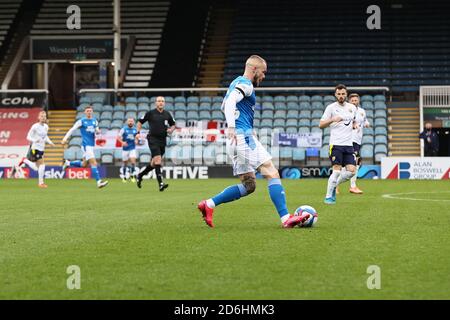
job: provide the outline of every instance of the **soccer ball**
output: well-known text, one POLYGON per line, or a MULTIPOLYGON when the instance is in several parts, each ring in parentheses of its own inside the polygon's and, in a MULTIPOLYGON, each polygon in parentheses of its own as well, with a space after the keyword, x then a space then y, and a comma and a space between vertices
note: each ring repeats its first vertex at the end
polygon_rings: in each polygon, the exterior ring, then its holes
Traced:
POLYGON ((299 225, 299 227, 313 227, 316 223, 318 219, 318 214, 316 210, 312 207, 308 205, 302 205, 295 210, 294 215, 298 216, 306 213, 310 214, 310 216, 306 221, 299 225))

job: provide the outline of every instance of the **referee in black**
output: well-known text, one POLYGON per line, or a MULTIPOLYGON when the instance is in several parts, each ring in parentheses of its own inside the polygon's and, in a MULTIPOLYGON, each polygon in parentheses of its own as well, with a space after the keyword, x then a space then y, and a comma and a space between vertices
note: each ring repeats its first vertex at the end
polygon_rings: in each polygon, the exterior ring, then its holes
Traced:
POLYGON ((165 152, 167 134, 171 134, 175 129, 175 122, 172 116, 168 111, 164 110, 165 100, 163 96, 158 96, 155 103, 156 108, 147 112, 142 118, 138 120, 137 127, 138 135, 142 128, 142 125, 146 122, 148 122, 150 128, 147 137, 148 143, 151 153, 152 158, 150 164, 146 166, 144 170, 138 174, 137 181, 137 185, 140 189, 143 177, 154 169, 155 169, 156 175, 158 181, 159 191, 163 191, 169 186, 162 181, 161 166, 162 157, 165 152))

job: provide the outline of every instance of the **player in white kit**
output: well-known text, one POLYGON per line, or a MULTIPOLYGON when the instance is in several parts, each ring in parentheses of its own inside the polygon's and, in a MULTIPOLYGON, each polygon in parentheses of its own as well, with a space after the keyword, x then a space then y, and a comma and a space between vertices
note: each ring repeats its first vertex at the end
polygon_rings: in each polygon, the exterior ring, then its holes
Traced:
POLYGON ((356 160, 353 147, 353 128, 357 126, 355 121, 356 107, 352 104, 346 102, 347 94, 347 88, 341 84, 335 87, 335 95, 337 101, 327 106, 318 126, 322 129, 330 126, 330 132, 329 155, 332 165, 332 172, 329 178, 328 183, 326 196, 324 202, 326 204, 336 204, 336 186, 345 181, 349 180, 354 176, 356 169, 356 160))
MULTIPOLYGON (((47 188, 47 186, 44 182, 45 165, 44 160, 44 156, 45 144, 47 143, 54 146, 54 143, 49 139, 48 134, 47 116, 45 111, 41 111, 38 116, 39 122, 32 125, 27 135, 27 139, 31 144, 26 158, 22 159, 18 166, 19 170, 27 166, 36 171, 38 171, 38 186, 41 188, 47 188)), ((14 168, 12 172, 13 176, 17 168, 14 168)))

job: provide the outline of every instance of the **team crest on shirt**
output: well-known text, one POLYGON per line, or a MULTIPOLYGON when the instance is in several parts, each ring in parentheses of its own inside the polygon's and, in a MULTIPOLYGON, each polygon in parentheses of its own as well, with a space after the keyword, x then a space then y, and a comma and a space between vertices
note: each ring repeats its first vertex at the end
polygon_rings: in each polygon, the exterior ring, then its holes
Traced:
POLYGON ((332 161, 335 161, 336 157, 334 155, 332 158, 332 161))

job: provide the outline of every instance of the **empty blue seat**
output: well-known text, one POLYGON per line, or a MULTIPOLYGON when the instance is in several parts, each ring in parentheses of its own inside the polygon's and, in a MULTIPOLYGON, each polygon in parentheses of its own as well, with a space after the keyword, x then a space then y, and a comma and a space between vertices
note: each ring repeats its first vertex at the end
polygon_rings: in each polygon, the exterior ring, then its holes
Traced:
POLYGON ((385 102, 380 101, 376 101, 374 104, 374 106, 375 110, 379 109, 382 110, 386 110, 386 106, 385 102))
POLYGON ((320 150, 320 158, 323 159, 328 159, 329 157, 329 150, 328 146, 323 146, 320 150))
POLYGON ((374 133, 376 134, 374 135, 387 135, 387 131, 386 127, 375 127, 374 133))
POLYGON ((113 118, 111 119, 115 120, 119 120, 123 121, 124 117, 125 117, 125 113, 122 111, 115 111, 113 115, 113 118))
POLYGON ((261 113, 261 118, 264 119, 273 119, 274 115, 272 110, 263 110, 262 115, 261 113))
POLYGON ((198 104, 196 103, 191 103, 193 102, 189 103, 188 103, 187 107, 187 111, 198 111, 198 104))
POLYGON ((109 129, 111 125, 111 121, 109 120, 101 120, 99 123, 99 128, 102 129, 109 129))
POLYGON ((323 97, 319 95, 314 95, 312 96, 310 101, 313 102, 321 102, 322 104, 323 100, 323 97))
POLYGON ((125 115, 124 120, 128 120, 126 119, 131 118, 136 120, 137 116, 137 112, 129 111, 131 112, 127 112, 125 115))
POLYGON ((199 115, 199 119, 202 120, 209 120, 211 117, 211 115, 209 111, 200 111, 199 115))
POLYGON ((287 109, 290 110, 296 110, 300 109, 300 106, 298 102, 289 101, 288 103, 287 101, 287 109))
POLYGON ((375 95, 373 99, 374 102, 380 101, 382 102, 386 102, 386 97, 383 95, 375 95))
POLYGON ((213 104, 216 103, 222 104, 223 100, 223 96, 215 96, 212 98, 212 102, 213 104))
POLYGON ((374 108, 374 104, 372 102, 368 101, 365 101, 361 103, 361 107, 367 111, 373 110, 374 108))
POLYGON ((375 111, 375 118, 385 118, 386 120, 387 115, 386 117, 386 112, 385 110, 381 110, 379 109, 375 111))
POLYGON ((178 120, 178 119, 182 120, 186 119, 186 112, 184 111, 175 111, 174 117, 178 120))
POLYGON ((311 115, 311 118, 320 119, 322 117, 323 113, 323 111, 319 110, 314 110, 311 115))
POLYGON ((174 98, 174 102, 175 104, 177 103, 181 103, 186 104, 186 100, 185 97, 181 96, 177 96, 174 98))
POLYGON ((128 97, 125 99, 125 103, 128 104, 137 104, 138 101, 136 97, 128 97))
POLYGON ((297 127, 291 126, 287 126, 285 132, 291 134, 296 134, 297 132, 297 127))
POLYGON ((213 111, 211 115, 211 118, 214 120, 223 120, 225 119, 224 114, 223 112, 219 111, 213 111))
POLYGON ((149 98, 145 96, 142 96, 138 98, 137 101, 139 103, 143 103, 148 104, 150 103, 150 99, 149 98))
POLYGON ((187 114, 187 119, 190 120, 197 120, 199 119, 199 115, 197 111, 188 111, 187 114))
POLYGON ((116 119, 118 120, 113 120, 111 123, 110 129, 120 129, 122 128, 124 123, 122 118, 121 120, 120 120, 116 119))
POLYGON ((198 104, 199 102, 199 97, 195 96, 189 96, 186 101, 189 105, 189 103, 194 103, 198 104))
POLYGON ((310 96, 305 95, 301 95, 298 100, 300 102, 310 102, 311 100, 310 96))
POLYGON ((300 102, 300 106, 299 104, 301 110, 310 110, 312 107, 310 103, 308 102, 300 102))
POLYGON ((211 109, 211 104, 207 102, 204 102, 200 103, 199 107, 199 111, 210 111, 211 109))
POLYGON ((274 116, 275 119, 283 119, 283 121, 286 117, 286 111, 282 110, 276 110, 274 116))
POLYGON ((300 119, 298 123, 299 126, 303 126, 308 127, 310 126, 310 119, 300 119))
POLYGON ((274 102, 274 98, 273 97, 269 95, 266 95, 262 97, 262 101, 263 103, 267 102, 272 103, 274 102))
POLYGON ((287 119, 297 119, 299 116, 299 114, 297 110, 288 110, 286 116, 287 119))
POLYGON ((387 145, 387 137, 384 135, 378 135, 376 136, 375 137, 375 142, 376 146, 378 144, 382 144, 387 145))
POLYGON ((292 157, 292 153, 293 151, 291 147, 280 147, 280 158, 285 159, 291 159, 292 157))
POLYGON ((301 126, 298 131, 300 133, 310 133, 310 129, 308 125, 307 127, 305 126, 301 126))
POLYGON ((275 108, 273 104, 274 103, 268 102, 263 102, 262 105, 262 110, 274 110, 275 108))
POLYGON ((133 104, 127 104, 125 108, 125 110, 126 112, 131 111, 137 112, 138 108, 137 105, 133 104))
POLYGON ((374 143, 374 139, 372 135, 363 135, 362 144, 363 145, 369 144, 373 145, 374 143))
POLYGON ((373 102, 373 96, 371 95, 362 95, 360 99, 361 103, 366 102, 373 102))
POLYGON ((87 104, 91 103, 91 98, 87 96, 84 96, 80 98, 80 104, 87 104))
POLYGON ((187 107, 185 103, 179 102, 175 102, 174 106, 174 110, 177 111, 187 111, 187 107))
POLYGON ((113 107, 113 111, 115 111, 113 112, 120 111, 124 112, 125 110, 125 106, 121 105, 116 105, 113 107))
POLYGON ((294 161, 304 161, 306 159, 305 154, 305 149, 303 148, 295 148, 293 151, 292 157, 294 161))
POLYGON ((311 103, 311 108, 314 110, 323 110, 324 108, 324 107, 323 103, 318 101, 315 101, 311 103))
POLYGON ((298 101, 298 97, 294 95, 290 95, 286 97, 286 102, 289 103, 289 102, 293 102, 297 103, 298 101))
POLYGON ((386 127, 387 125, 386 119, 382 118, 376 118, 375 121, 374 126, 377 127, 383 126, 386 127))
POLYGON ((323 130, 317 127, 319 126, 319 124, 320 120, 318 119, 312 119, 311 122, 310 126, 313 128, 318 128, 320 130, 323 130))
POLYGON ((285 120, 283 119, 275 119, 273 122, 273 127, 284 127, 285 125, 285 120))
POLYGON ((363 145, 361 148, 361 157, 364 158, 372 158, 374 157, 373 146, 371 145, 363 145))

